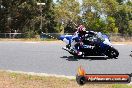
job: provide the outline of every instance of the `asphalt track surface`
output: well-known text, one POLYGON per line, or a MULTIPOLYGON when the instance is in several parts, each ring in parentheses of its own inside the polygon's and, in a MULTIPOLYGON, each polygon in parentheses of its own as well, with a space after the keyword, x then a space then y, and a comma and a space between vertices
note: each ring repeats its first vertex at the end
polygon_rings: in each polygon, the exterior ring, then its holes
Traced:
POLYGON ((114 45, 115 48, 118 49, 120 54, 118 58, 116 59, 112 59, 105 57, 91 57, 79 58, 75 58, 67 52, 61 49, 61 48, 66 45, 64 43, 50 42, 51 43, 45 42, 20 42, 16 41, 14 42, 1 41, 0 44, 0 70, 7 70, 18 71, 31 72, 42 73, 53 74, 71 76, 75 76, 77 72, 77 70, 80 65, 85 69, 87 73, 92 74, 90 73, 97 74, 128 74, 132 73, 132 57, 129 56, 131 52, 130 52, 132 49, 132 45, 114 45))

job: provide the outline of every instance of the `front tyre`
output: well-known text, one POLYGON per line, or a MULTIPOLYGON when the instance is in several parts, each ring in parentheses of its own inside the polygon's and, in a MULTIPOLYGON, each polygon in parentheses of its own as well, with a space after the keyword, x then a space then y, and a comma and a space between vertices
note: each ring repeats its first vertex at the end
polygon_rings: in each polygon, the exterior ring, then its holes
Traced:
POLYGON ((120 55, 119 54, 118 50, 113 47, 112 47, 108 49, 107 52, 107 56, 111 58, 116 58, 120 55))

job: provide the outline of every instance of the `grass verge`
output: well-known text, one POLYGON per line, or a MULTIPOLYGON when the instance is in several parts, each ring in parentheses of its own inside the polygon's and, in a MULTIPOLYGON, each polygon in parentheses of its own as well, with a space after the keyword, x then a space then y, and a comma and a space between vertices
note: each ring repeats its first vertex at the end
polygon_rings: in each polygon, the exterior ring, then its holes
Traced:
POLYGON ((12 72, 0 71, 0 88, 132 88, 132 86, 131 85, 121 84, 86 84, 82 86, 78 85, 75 80, 71 79, 73 80, 65 78, 61 78, 50 76, 52 77, 40 76, 36 76, 24 74, 16 73, 12 72))

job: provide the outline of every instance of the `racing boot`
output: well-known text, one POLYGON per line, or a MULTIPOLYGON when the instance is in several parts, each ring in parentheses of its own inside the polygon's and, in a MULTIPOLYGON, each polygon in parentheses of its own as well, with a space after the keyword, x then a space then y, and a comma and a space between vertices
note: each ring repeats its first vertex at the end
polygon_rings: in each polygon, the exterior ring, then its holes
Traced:
POLYGON ((69 51, 71 46, 70 44, 67 44, 66 47, 63 47, 61 48, 67 51, 69 51))
POLYGON ((69 43, 68 45, 67 43, 66 48, 70 49, 71 45, 69 43))

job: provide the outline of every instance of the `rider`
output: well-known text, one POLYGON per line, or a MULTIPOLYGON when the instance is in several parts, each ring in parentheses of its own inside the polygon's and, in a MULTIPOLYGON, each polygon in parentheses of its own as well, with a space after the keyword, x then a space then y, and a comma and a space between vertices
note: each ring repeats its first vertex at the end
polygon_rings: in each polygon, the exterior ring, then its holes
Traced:
MULTIPOLYGON (((73 39, 72 37, 71 47, 75 52, 77 55, 82 55, 82 52, 80 51, 80 47, 82 47, 84 43, 83 39, 84 41, 85 39, 85 37, 92 37, 96 35, 97 33, 93 31, 86 31, 86 30, 85 26, 81 25, 79 25, 76 32, 74 34, 73 39)), ((88 44, 87 47, 91 48, 90 44, 88 44)))
POLYGON ((81 53, 80 48, 83 44, 83 42, 82 42, 85 37, 86 32, 86 28, 82 25, 79 25, 76 32, 75 31, 74 35, 72 39, 71 46, 77 55, 82 55, 82 51, 81 53))

